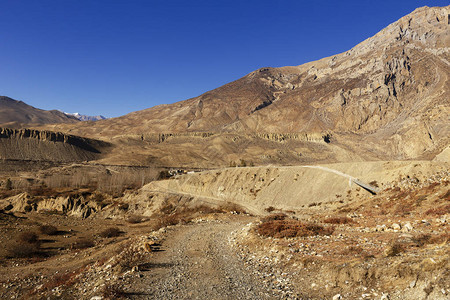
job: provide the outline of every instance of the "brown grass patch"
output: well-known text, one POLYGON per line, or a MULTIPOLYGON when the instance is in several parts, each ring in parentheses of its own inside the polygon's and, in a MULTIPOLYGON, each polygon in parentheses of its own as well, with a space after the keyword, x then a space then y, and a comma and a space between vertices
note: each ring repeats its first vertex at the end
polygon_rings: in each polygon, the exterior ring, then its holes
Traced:
POLYGON ((302 237, 320 235, 331 235, 335 229, 331 227, 327 228, 323 226, 316 224, 312 224, 304 223, 300 221, 291 219, 287 220, 285 219, 283 220, 272 220, 263 222, 256 227, 256 232, 262 236, 267 237, 281 238, 302 237))

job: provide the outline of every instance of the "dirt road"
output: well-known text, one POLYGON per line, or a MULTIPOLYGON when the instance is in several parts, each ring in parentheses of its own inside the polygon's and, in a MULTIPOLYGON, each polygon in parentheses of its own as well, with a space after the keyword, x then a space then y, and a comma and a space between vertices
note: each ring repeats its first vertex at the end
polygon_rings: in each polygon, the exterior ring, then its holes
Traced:
POLYGON ((132 299, 265 299, 279 298, 272 293, 272 289, 264 282, 256 277, 256 271, 247 269, 228 241, 233 230, 240 229, 245 223, 245 219, 240 221, 212 222, 191 225, 179 226, 170 233, 168 237, 163 243, 161 252, 156 252, 148 265, 139 275, 128 279, 126 285, 131 287, 132 299))

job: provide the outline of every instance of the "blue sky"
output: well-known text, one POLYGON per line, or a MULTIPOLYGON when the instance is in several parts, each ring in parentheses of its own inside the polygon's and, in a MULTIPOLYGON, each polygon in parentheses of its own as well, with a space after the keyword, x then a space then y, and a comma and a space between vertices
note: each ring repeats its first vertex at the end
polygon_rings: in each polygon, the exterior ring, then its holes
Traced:
POLYGON ((198 1, 160 0, 0 0, 0 93, 42 109, 57 109, 68 112, 115 117, 164 103, 170 103, 191 98, 239 78, 260 67, 296 65, 346 51, 408 13, 421 6, 446 6, 450 1, 381 0, 317 1, 287 0, 260 1, 248 0, 204 0, 198 1))

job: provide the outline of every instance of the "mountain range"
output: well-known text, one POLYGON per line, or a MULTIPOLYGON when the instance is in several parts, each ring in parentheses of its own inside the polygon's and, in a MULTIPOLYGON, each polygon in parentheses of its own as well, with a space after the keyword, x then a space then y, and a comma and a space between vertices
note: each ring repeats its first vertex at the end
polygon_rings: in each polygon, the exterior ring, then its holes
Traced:
POLYGON ((84 115, 77 113, 65 113, 66 115, 73 116, 79 120, 82 121, 94 121, 103 120, 107 118, 101 115, 94 116, 84 115))
MULTIPOLYGON (((164 104, 115 118, 98 121, 94 124, 83 123, 71 124, 73 116, 60 117, 58 124, 36 126, 35 128, 65 132, 86 137, 107 140, 118 145, 133 144, 133 160, 140 164, 157 161, 162 164, 190 164, 193 160, 210 164, 213 160, 223 164, 229 161, 245 158, 260 163, 296 163, 310 161, 328 161, 390 159, 432 159, 443 153, 448 157, 450 133, 450 87, 449 83, 450 65, 450 53, 449 6, 419 8, 346 52, 301 65, 276 68, 264 67, 252 72, 244 77, 194 98, 171 104, 164 104), (170 142, 170 148, 161 144, 170 142)), ((130 160, 130 150, 117 150, 110 158, 130 160)), ((50 123, 33 119, 36 124, 50 123)), ((0 123, 5 123, 2 116, 0 123)))

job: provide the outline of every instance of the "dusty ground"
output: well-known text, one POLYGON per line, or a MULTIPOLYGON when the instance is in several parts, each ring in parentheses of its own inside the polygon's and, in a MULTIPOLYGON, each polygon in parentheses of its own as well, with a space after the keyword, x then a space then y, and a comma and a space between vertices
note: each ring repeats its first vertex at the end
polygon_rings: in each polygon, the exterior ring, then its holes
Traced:
POLYGON ((252 219, 247 217, 243 218, 236 217, 192 225, 187 225, 170 229, 163 243, 162 251, 153 254, 147 269, 145 269, 136 276, 124 278, 123 286, 128 287, 133 299, 240 299, 267 299, 277 296, 268 284, 257 277, 252 269, 245 266, 229 242, 231 232, 241 228, 245 223, 252 219))
POLYGON ((1 298, 37 299, 45 298, 66 299, 100 297, 115 299, 119 297, 167 299, 265 299, 443 299, 448 299, 450 292, 449 271, 449 216, 450 212, 449 175, 445 165, 426 162, 381 162, 368 164, 364 162, 358 170, 357 164, 340 164, 327 167, 368 180, 376 179, 381 192, 372 196, 360 188, 348 189, 347 177, 339 193, 332 189, 324 192, 333 193, 335 198, 328 201, 317 201, 291 209, 293 204, 269 206, 283 202, 262 202, 260 216, 249 216, 230 213, 242 209, 229 203, 227 209, 216 207, 218 203, 228 199, 222 195, 233 188, 252 198, 250 204, 258 200, 259 196, 287 187, 280 195, 288 196, 288 191, 300 182, 320 185, 337 175, 328 171, 317 177, 319 170, 308 168, 305 177, 295 177, 301 168, 239 168, 184 175, 179 178, 159 182, 156 186, 178 186, 179 191, 154 191, 155 183, 119 198, 102 200, 104 206, 96 202, 96 194, 79 194, 46 199, 41 194, 37 202, 32 196, 1 200, 0 237, 1 248, 0 269, 1 298), (262 236, 257 230, 263 216, 268 214, 283 213, 289 222, 298 222, 331 229, 311 236, 299 236, 275 227, 276 237, 262 236), (10 245, 24 232, 38 232, 39 251, 26 257, 10 257, 10 245), (40 225, 54 225, 58 231, 53 236, 39 232, 40 225), (93 201, 98 209, 84 219, 80 206, 88 207, 93 201), (102 237, 102 231, 115 226, 121 232, 115 237, 102 237), (126 221, 130 216, 142 214, 149 210, 155 213, 135 222, 126 221), (38 209, 27 213, 23 210, 28 202, 37 204, 38 209), (77 208, 59 209, 72 201, 82 200, 77 208), (258 186, 263 187, 258 196, 249 190, 258 186), (81 240, 92 241, 90 245, 79 246, 81 240), (220 179, 228 173, 235 174, 227 180, 220 179), (264 187, 267 178, 276 178, 264 187), (365 177, 359 176, 367 170, 371 173, 365 177), (7 210, 8 203, 14 203, 15 207, 7 210), (190 188, 198 194, 189 194, 190 188))

